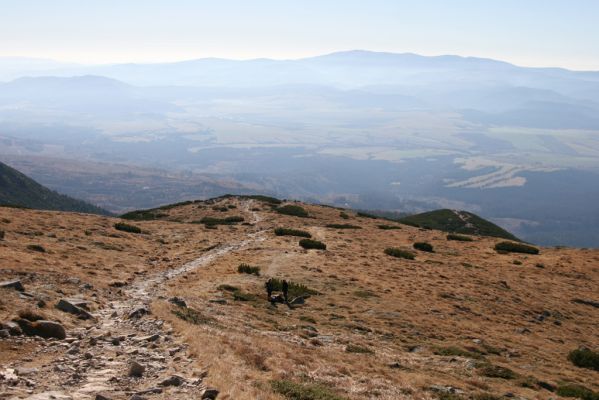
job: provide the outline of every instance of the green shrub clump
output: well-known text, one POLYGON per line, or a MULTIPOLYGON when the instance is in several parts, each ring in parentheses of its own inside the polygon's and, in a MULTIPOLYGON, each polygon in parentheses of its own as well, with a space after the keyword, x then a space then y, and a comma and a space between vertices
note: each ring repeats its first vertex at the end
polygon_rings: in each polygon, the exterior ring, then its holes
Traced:
POLYGON ((559 396, 566 397, 574 397, 585 400, 599 400, 599 393, 585 387, 581 385, 570 384, 566 384, 558 387, 556 392, 559 396))
POLYGON ((274 230, 275 235, 278 236, 295 236, 300 237, 311 238, 312 236, 309 232, 301 230, 285 228, 279 227, 274 230))
POLYGON ((244 218, 240 216, 232 216, 224 218, 206 217, 200 219, 202 220, 193 223, 200 223, 206 225, 207 227, 211 226, 222 225, 233 225, 244 221, 244 218))
POLYGON ((317 240, 307 239, 303 239, 299 241, 299 245, 303 248, 305 249, 309 249, 326 250, 326 244, 323 243, 317 240))
POLYGON ((450 233, 450 234, 447 235, 447 240, 457 241, 470 242, 474 240, 471 237, 464 235, 450 233))
POLYGON ((587 348, 581 348, 572 351, 569 353, 568 358, 574 365, 581 368, 585 368, 597 371, 599 371, 599 353, 591 350, 587 348))
POLYGON ((409 251, 396 248, 388 248, 384 250, 385 254, 398 258, 402 258, 411 260, 415 259, 415 254, 409 251))
POLYGON ((260 267, 256 266, 253 266, 243 263, 238 266, 238 273, 253 274, 259 277, 260 273, 260 267))
POLYGON ((114 228, 121 231, 138 234, 142 233, 142 232, 141 228, 137 227, 137 226, 121 222, 119 222, 114 224, 114 228))
POLYGON ((382 230, 400 230, 401 228, 401 227, 396 225, 392 225, 380 224, 382 225, 377 225, 378 228, 382 230))
POLYGON ((294 216, 305 218, 309 216, 308 212, 302 207, 297 205, 285 205, 274 209, 280 214, 294 216))
MULTIPOLYGON (((317 295, 318 293, 316 290, 309 288, 303 284, 290 281, 288 281, 288 293, 290 298, 299 297, 299 296, 306 297, 313 295, 317 295)), ((282 291, 283 285, 282 280, 275 278, 271 278, 271 282, 273 291, 282 291)))
POLYGON ((488 364, 483 366, 479 370, 480 374, 487 377, 495 378, 499 378, 508 380, 517 378, 519 376, 515 372, 508 368, 500 366, 488 364))
POLYGON ((340 229, 361 229, 361 227, 359 226, 348 224, 327 224, 326 226, 327 228, 340 229))
POLYGON ((539 254, 539 249, 535 247, 521 243, 520 243, 506 241, 498 243, 494 247, 496 251, 501 252, 511 252, 531 254, 539 254))
POLYGON ((192 308, 185 307, 181 307, 177 306, 176 308, 171 311, 174 315, 183 320, 192 324, 199 325, 211 323, 216 322, 213 318, 202 315, 201 313, 192 308))
POLYGON ((297 383, 287 380, 276 380, 271 382, 271 385, 274 392, 282 395, 289 400, 347 400, 347 398, 339 396, 334 393, 327 387, 317 384, 303 384, 297 383))
POLYGON ((433 246, 429 243, 425 242, 417 242, 413 244, 413 247, 418 250, 426 252, 434 252, 433 246))

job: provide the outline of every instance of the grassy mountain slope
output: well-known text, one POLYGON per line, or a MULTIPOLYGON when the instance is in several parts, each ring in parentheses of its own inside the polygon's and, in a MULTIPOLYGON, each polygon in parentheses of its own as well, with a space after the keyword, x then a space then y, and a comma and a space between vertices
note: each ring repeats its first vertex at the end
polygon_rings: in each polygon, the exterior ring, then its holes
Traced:
POLYGON ((474 214, 469 212, 446 209, 441 209, 409 216, 399 219, 402 223, 414 226, 439 230, 447 232, 485 236, 489 236, 521 241, 517 237, 497 225, 474 214))
POLYGON ((0 392, 11 398, 52 395, 58 398, 89 398, 91 388, 112 399, 125 399, 142 392, 149 399, 199 399, 204 386, 219 389, 218 399, 255 400, 365 400, 447 400, 556 399, 567 393, 592 393, 586 399, 599 392, 598 371, 577 365, 569 354, 580 347, 598 351, 597 288, 599 250, 567 248, 540 248, 540 254, 497 253, 493 247, 504 239, 474 235, 471 242, 447 240, 446 233, 383 221, 396 229, 382 229, 381 221, 352 211, 288 201, 277 206, 267 199, 236 196, 166 206, 150 220, 126 221, 140 228, 140 233, 115 228, 120 219, 95 215, 0 208, 0 229, 6 233, 0 244, 0 257, 9 268, 0 268, 0 282, 19 278, 33 299, 12 289, 0 289, 0 322, 11 320, 24 310, 64 324, 68 340, 24 340, 19 336, 0 339, 0 371, 26 371, 18 386, 0 378, 0 392), (267 302, 265 284, 270 279, 291 281, 290 298, 295 298, 299 290, 311 295, 291 305, 267 302), (82 319, 54 307, 62 297, 86 300, 95 319, 82 319), (303 230, 326 245, 326 250, 306 250, 299 243, 301 237, 276 235, 276 228, 303 230), (395 258, 384 252, 391 247, 415 253, 414 259, 395 258), (303 207, 309 218, 280 213, 281 206, 303 207), (125 377, 133 360, 147 368, 138 378, 125 377), (419 251, 412 246, 418 242, 431 243, 435 252, 419 251), (233 224, 205 224, 198 221, 234 219, 241 221, 233 224), (161 393, 148 392, 148 388, 160 388, 161 393), (342 229, 345 224, 361 229, 342 229), (138 312, 144 304, 148 314, 138 312))
POLYGON ((6 205, 46 210, 67 211, 71 211, 106 215, 108 212, 100 208, 80 200, 75 199, 65 195, 60 194, 45 187, 13 168, 1 162, 0 163, 0 205, 6 205))

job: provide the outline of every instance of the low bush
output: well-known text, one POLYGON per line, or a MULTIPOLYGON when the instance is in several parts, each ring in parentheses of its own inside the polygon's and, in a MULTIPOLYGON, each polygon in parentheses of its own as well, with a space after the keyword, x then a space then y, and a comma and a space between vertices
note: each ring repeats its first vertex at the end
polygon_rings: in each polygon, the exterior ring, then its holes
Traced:
POLYGON ((433 246, 429 243, 425 242, 417 242, 413 244, 413 247, 418 250, 426 252, 434 252, 433 246))
POLYGON ((260 267, 256 266, 253 266, 243 263, 238 266, 238 273, 253 274, 259 277, 260 273, 260 267))
POLYGON ((361 229, 361 227, 359 226, 348 224, 327 224, 326 226, 327 228, 342 229, 361 229))
POLYGON ((5 232, 4 230, 0 230, 0 240, 3 240, 5 237, 5 232))
POLYGON ((470 237, 465 235, 463 235, 451 233, 446 236, 447 240, 456 241, 470 242, 474 240, 470 237))
POLYGON ((377 225, 378 228, 382 230, 397 230, 401 229, 401 227, 396 225, 387 225, 383 224, 381 225, 377 225))
POLYGON ((558 386, 556 393, 560 396, 565 397, 574 397, 585 400, 599 400, 599 393, 585 387, 581 385, 568 384, 558 386))
POLYGON ((402 258, 412 260, 416 259, 415 258, 415 254, 409 251, 396 248, 388 248, 384 250, 385 254, 398 258, 402 258))
POLYGON ((305 218, 309 216, 308 212, 302 207, 297 205, 285 205, 275 209, 275 211, 279 213, 280 214, 300 217, 305 218))
MULTIPOLYGON (((318 293, 317 291, 309 288, 303 284, 297 283, 288 280, 288 293, 290 298, 298 297, 300 296, 304 297, 308 297, 312 295, 317 295, 318 293)), ((282 280, 276 278, 272 278, 271 280, 273 291, 282 291, 282 280)))
POLYGON ((142 232, 141 228, 137 227, 137 226, 121 222, 119 222, 114 224, 114 228, 117 230, 132 233, 138 234, 142 233, 142 232))
POLYGON ((474 359, 482 359, 482 354, 471 351, 466 350, 455 346, 450 346, 448 347, 439 347, 434 350, 434 354, 442 356, 450 356, 455 357, 455 356, 474 359))
POLYGON ((511 252, 531 254, 539 254, 539 249, 535 247, 521 243, 505 241, 498 243, 494 247, 496 251, 501 252, 511 252))
POLYGON ((311 238, 312 236, 309 232, 301 230, 295 229, 291 229, 279 227, 274 230, 275 235, 280 236, 295 236, 300 237, 311 238))
POLYGON ((40 245, 32 244, 28 245, 27 244, 27 249, 38 252, 45 253, 46 251, 44 247, 40 245))
POLYGON ((238 290, 233 292, 233 296, 234 300, 239 301, 253 301, 257 299, 257 297, 253 294, 249 293, 245 293, 238 290))
POLYGON ((207 324, 215 322, 213 318, 202 315, 201 313, 192 308, 185 307, 181 307, 177 306, 176 308, 171 311, 174 315, 183 320, 192 324, 198 325, 207 324))
POLYGON ((350 344, 346 346, 346 352, 353 353, 369 354, 373 354, 374 352, 370 349, 362 346, 350 344))
POLYGON ((357 215, 359 217, 374 219, 379 219, 379 217, 375 215, 363 212, 357 212, 356 216, 357 215))
POLYGON ((307 239, 303 239, 299 241, 299 245, 303 248, 305 249, 309 249, 326 250, 326 245, 323 243, 317 240, 307 239))
POLYGON ((244 221, 244 218, 240 216, 231 216, 224 218, 208 217, 204 217, 198 221, 194 221, 194 223, 199 223, 203 224, 207 226, 224 225, 231 225, 239 223, 244 221))
POLYGON ((568 359, 576 366, 581 368, 585 368, 597 371, 599 371, 599 353, 591 350, 587 348, 581 348, 571 351, 568 355, 568 359))
POLYGON ((342 397, 336 394, 326 387, 318 384, 303 384, 297 383, 287 380, 275 380, 271 382, 271 386, 274 392, 279 394, 290 400, 349 400, 345 397, 342 397))
POLYGON ((226 284, 222 284, 217 287, 217 290, 233 292, 239 291, 240 290, 238 287, 226 284))
POLYGON ((340 212, 339 216, 343 219, 349 219, 350 217, 347 213, 342 211, 343 212, 340 212))
POLYGON ((508 380, 517 378, 519 376, 515 372, 508 368, 500 366, 490 364, 486 364, 479 369, 479 373, 484 376, 494 378, 499 378, 508 380))
POLYGON ((260 195, 243 195, 245 196, 240 196, 241 198, 257 200, 263 202, 277 205, 282 203, 282 201, 276 198, 270 196, 260 195))

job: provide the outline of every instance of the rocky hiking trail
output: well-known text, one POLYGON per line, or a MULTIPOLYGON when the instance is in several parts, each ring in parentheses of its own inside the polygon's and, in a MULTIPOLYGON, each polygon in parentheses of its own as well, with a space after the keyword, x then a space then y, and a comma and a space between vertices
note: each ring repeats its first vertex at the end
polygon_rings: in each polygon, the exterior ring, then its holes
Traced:
MULTIPOLYGON (((17 341, 27 342, 38 341, 45 342, 32 357, 48 353, 60 355, 49 364, 36 368, 24 368, 24 364, 32 358, 24 359, 6 366, 0 373, 0 399, 61 400, 102 399, 216 399, 219 389, 207 387, 202 380, 210 371, 193 369, 194 361, 187 351, 185 344, 178 343, 171 328, 163 321, 152 315, 150 305, 154 299, 165 298, 164 291, 165 283, 209 264, 229 253, 264 240, 264 230, 257 230, 239 241, 220 245, 207 251, 198 258, 179 267, 158 273, 144 276, 121 288, 119 297, 109 302, 108 306, 92 313, 94 324, 90 327, 75 328, 68 331, 66 339, 60 340, 35 337, 19 337, 17 341)), ((250 210, 251 200, 244 207, 251 216, 253 225, 261 221, 260 215, 250 210)), ((173 302, 181 301, 174 297, 173 302)))

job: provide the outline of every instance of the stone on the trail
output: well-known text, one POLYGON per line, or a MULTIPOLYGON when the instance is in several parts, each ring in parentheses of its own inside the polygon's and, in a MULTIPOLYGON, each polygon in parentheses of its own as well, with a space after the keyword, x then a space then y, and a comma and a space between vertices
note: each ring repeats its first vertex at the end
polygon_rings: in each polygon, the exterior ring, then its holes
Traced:
POLYGON ((170 298, 169 301, 171 303, 181 307, 187 307, 187 305, 184 299, 180 297, 175 296, 175 297, 170 298))
POLYGON ((40 320, 32 322, 22 318, 16 320, 16 321, 24 333, 29 336, 38 336, 44 338, 56 338, 62 340, 66 338, 66 332, 63 326, 59 323, 51 321, 44 320, 40 320))
POLYGON ((227 304, 227 300, 225 299, 220 298, 218 299, 210 299, 209 301, 210 303, 223 304, 227 304))
POLYGON ((146 398, 140 395, 136 394, 135 394, 130 397, 130 400, 146 400, 146 398))
POLYGON ((215 400, 217 397, 219 393, 220 392, 216 389, 212 388, 207 388, 202 392, 201 399, 204 400, 215 400))
POLYGON ((25 290, 20 280, 9 280, 11 281, 6 281, 0 282, 0 288, 5 289, 13 289, 22 292, 26 291, 25 290))
POLYGON ((149 314, 150 312, 146 307, 142 306, 133 310, 128 316, 129 319, 136 319, 140 318, 144 315, 149 314))
POLYGON ((301 296, 299 296, 290 301, 289 305, 301 305, 305 304, 305 298, 301 296))
POLYGON ((439 393, 459 394, 463 393, 463 391, 459 389, 449 386, 435 385, 431 385, 429 388, 431 391, 439 393))
POLYGON ((59 300, 55 307, 60 310, 69 313, 76 315, 82 319, 92 319, 93 317, 89 312, 85 310, 83 306, 87 307, 87 302, 83 300, 63 298, 59 300))
POLYGON ((130 365, 129 366, 128 376, 135 377, 141 377, 145 371, 145 367, 136 361, 131 361, 130 365))
POLYGON ((96 400, 111 400, 111 398, 106 396, 102 394, 96 394, 95 399, 96 400))
POLYGON ((185 381, 186 380, 182 377, 177 375, 173 375, 163 380, 158 384, 161 386, 181 386, 185 381))
POLYGON ((123 287, 127 285, 127 283, 123 281, 114 281, 108 284, 110 285, 108 286, 118 288, 123 287))
POLYGON ((148 342, 152 342, 157 341, 160 337, 160 335, 158 334, 155 334, 151 335, 140 337, 136 340, 139 342, 148 341, 148 342))
POLYGON ((6 321, 8 322, 0 323, 0 329, 4 329, 8 331, 11 336, 19 336, 23 334, 22 330, 18 324, 12 321, 6 321))
POLYGON ((10 337, 10 334, 8 330, 6 329, 0 329, 0 338, 6 338, 10 337))
POLYGON ((8 368, 0 372, 0 380, 2 380, 9 384, 9 385, 13 385, 18 384, 19 379, 14 369, 10 368, 8 368))

